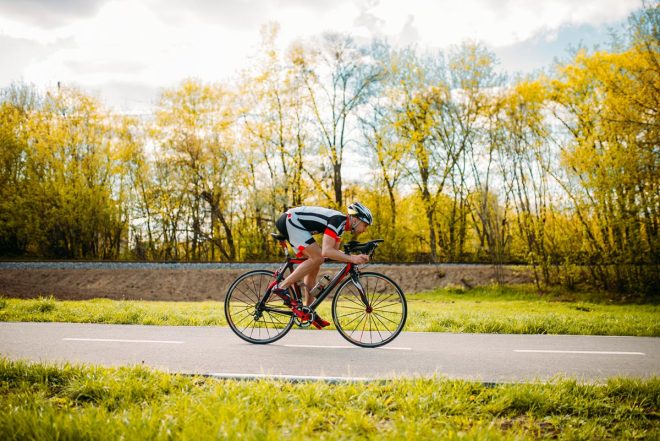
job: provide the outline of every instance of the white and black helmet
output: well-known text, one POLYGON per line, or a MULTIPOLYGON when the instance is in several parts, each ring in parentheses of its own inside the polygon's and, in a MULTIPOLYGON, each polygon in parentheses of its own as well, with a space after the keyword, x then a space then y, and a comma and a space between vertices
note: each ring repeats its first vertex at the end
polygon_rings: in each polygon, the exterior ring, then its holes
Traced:
POLYGON ((356 202, 348 206, 348 214, 356 217, 370 226, 373 222, 373 217, 369 209, 360 203, 356 202))

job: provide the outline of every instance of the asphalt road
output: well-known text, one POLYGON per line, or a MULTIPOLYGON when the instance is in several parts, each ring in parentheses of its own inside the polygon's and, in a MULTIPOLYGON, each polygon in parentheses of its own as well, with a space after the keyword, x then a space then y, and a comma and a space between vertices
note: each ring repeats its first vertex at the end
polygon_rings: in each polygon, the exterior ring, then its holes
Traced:
POLYGON ((598 382, 617 376, 645 378, 660 375, 660 338, 630 337, 476 334, 424 333, 405 332, 387 346, 375 349, 364 349, 351 345, 335 331, 293 330, 278 342, 268 345, 253 345, 240 340, 229 328, 209 327, 179 327, 56 323, 5 323, 0 323, 0 356, 33 361, 84 363, 110 366, 143 364, 164 371, 238 378, 267 376, 301 379, 354 380, 434 376, 472 380, 490 383, 510 382, 546 381, 556 377, 568 377, 587 382, 598 382))

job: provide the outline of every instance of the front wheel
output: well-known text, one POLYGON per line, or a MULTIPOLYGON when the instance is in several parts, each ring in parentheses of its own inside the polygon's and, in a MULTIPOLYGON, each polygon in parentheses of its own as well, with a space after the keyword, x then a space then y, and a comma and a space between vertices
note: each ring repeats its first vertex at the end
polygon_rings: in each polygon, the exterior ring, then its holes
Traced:
POLYGON ((404 327, 407 315, 407 304, 403 292, 395 282, 386 276, 378 273, 365 272, 359 275, 359 283, 364 290, 364 296, 361 295, 360 290, 350 278, 340 286, 333 300, 332 307, 333 319, 337 329, 344 338, 353 344, 363 347, 377 347, 387 344, 397 337, 404 327))
POLYGON ((290 310, 278 296, 270 295, 267 301, 262 306, 262 298, 267 292, 269 284, 274 281, 274 273, 266 270, 255 270, 242 275, 230 286, 225 299, 225 316, 230 327, 240 338, 251 343, 262 344, 273 342, 283 337, 292 327, 294 320, 290 310))

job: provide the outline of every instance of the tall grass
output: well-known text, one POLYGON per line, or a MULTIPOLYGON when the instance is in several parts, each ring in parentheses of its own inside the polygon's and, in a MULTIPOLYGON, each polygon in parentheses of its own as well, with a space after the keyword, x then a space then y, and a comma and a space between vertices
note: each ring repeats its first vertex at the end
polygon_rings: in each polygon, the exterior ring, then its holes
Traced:
POLYGON ((245 382, 167 374, 138 367, 105 369, 97 367, 34 365, 0 359, 0 440, 96 439, 101 440, 187 439, 194 440, 219 439, 462 439, 657 439, 660 434, 660 380, 610 380, 606 385, 580 384, 574 381, 558 380, 550 384, 512 384, 492 386, 472 382, 441 379, 394 380, 389 382, 330 384, 321 382, 293 383, 265 380, 245 382))
MULTIPOLYGON (((469 290, 447 289, 417 294, 408 294, 409 315, 405 331, 444 332, 543 334, 623 335, 638 336, 660 336, 660 306, 653 304, 613 304, 595 300, 589 295, 578 296, 559 292, 541 296, 529 287, 498 288, 494 287, 469 290)), ((51 297, 25 300, 0 298, 0 321, 43 321, 155 325, 226 326, 222 302, 164 302, 97 299, 85 301, 58 301, 51 297)), ((323 317, 330 318, 330 301, 326 301, 319 311, 323 317)))

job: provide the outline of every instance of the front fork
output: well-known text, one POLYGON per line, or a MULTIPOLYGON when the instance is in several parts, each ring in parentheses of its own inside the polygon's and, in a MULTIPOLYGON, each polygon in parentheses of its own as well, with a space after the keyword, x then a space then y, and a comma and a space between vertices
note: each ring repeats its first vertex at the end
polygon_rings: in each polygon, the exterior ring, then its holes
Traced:
POLYGON ((351 280, 354 285, 357 289, 361 300, 366 308, 369 309, 370 307, 369 300, 366 292, 363 286, 360 281, 359 272, 356 267, 352 267, 355 268, 351 272, 351 280))

